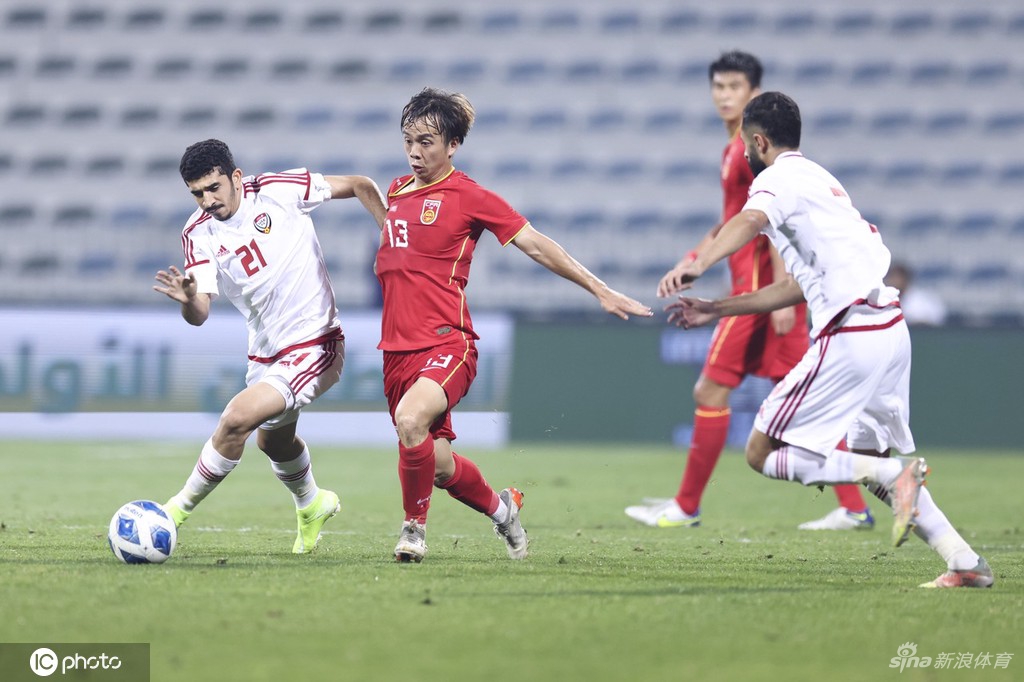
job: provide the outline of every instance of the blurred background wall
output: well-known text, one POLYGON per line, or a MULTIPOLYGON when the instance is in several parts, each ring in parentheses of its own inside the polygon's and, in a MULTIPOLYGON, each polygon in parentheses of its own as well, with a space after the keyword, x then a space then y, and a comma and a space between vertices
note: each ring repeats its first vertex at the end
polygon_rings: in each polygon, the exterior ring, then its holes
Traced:
MULTIPOLYGON (((658 278, 716 221, 720 208, 718 165, 725 132, 709 101, 707 64, 726 49, 751 50, 766 63, 764 89, 781 89, 796 98, 804 113, 804 152, 835 172, 867 219, 878 225, 896 258, 912 266, 915 287, 930 289, 946 303, 950 327, 1019 330, 1024 322, 1024 49, 1024 7, 1017 0, 775 1, 770 3, 600 0, 400 3, 387 0, 244 0, 3 0, 0 4, 0 217, 0 306, 91 310, 108 304, 176 313, 151 287, 154 270, 181 261, 179 231, 194 206, 176 171, 182 150, 196 140, 217 136, 229 143, 245 173, 305 166, 324 173, 371 175, 382 187, 406 170, 398 127, 400 109, 425 84, 464 92, 477 107, 478 120, 455 164, 501 195, 613 286, 660 308, 652 293, 658 278)), ((577 322, 596 312, 590 296, 485 236, 478 251, 469 296, 474 310, 512 311, 520 321, 577 322)), ((356 202, 337 202, 314 213, 343 312, 376 307, 377 288, 370 271, 377 233, 356 202)), ((973 377, 981 383, 1017 358, 989 358, 973 377)), ((700 292, 721 293, 726 285, 720 268, 700 292)), ((687 400, 692 376, 679 376, 680 395, 687 400)), ((17 366, 14 340, 0 361, 17 366)))

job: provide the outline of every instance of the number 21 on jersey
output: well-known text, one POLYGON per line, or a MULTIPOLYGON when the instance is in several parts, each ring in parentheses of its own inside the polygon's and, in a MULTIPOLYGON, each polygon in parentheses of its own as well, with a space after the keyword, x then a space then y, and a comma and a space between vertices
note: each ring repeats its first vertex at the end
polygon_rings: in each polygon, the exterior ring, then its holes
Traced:
POLYGON ((408 247, 408 221, 399 219, 395 220, 393 225, 391 220, 387 219, 385 225, 390 246, 393 247, 403 248, 408 247))

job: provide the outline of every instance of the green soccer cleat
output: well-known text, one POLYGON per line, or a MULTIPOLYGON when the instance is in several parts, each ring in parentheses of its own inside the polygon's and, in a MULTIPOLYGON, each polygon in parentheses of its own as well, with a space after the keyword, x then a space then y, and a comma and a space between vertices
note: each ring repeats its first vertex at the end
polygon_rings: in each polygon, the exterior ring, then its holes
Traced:
POLYGON ((191 512, 184 511, 173 498, 172 498, 161 506, 174 523, 176 528, 180 527, 187 519, 190 516, 191 512))
POLYGON ((293 554, 302 554, 312 552, 317 546, 321 537, 321 530, 326 521, 340 511, 340 501, 337 493, 324 489, 320 489, 312 503, 303 509, 296 509, 298 533, 292 549, 293 554))

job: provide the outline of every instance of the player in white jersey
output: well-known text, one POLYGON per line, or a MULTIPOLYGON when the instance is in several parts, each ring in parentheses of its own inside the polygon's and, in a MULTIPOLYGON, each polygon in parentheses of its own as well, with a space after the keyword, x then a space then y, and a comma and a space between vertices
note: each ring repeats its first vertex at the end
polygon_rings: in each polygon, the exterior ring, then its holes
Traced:
POLYGON ((766 312, 806 300, 813 319, 813 343, 801 361, 774 389, 762 405, 745 449, 748 464, 766 477, 794 481, 810 486, 862 483, 894 510, 893 543, 899 547, 913 530, 945 559, 948 571, 921 587, 990 587, 995 580, 987 562, 970 547, 940 511, 923 485, 928 470, 924 459, 889 458, 890 449, 909 455, 915 448, 909 425, 910 337, 899 306, 898 291, 882 283, 891 259, 877 229, 862 218, 840 183, 831 174, 799 153, 801 123, 798 105, 783 93, 769 92, 750 100, 744 111, 742 130, 747 159, 756 177, 743 210, 724 225, 714 242, 693 261, 679 266, 669 276, 669 291, 685 290, 711 266, 763 231, 780 252, 791 276, 751 293, 714 301, 682 297, 668 307, 671 322, 690 329, 727 316, 766 312), (845 436, 851 452, 837 451, 834 446, 845 436))
POLYGON ((183 229, 184 273, 174 266, 157 273, 155 290, 180 303, 182 316, 192 325, 202 325, 208 318, 212 299, 222 292, 248 320, 248 363, 245 388, 228 403, 184 487, 164 505, 178 527, 239 462, 247 439, 258 428, 257 445, 270 459, 273 471, 293 495, 299 523, 293 553, 308 553, 316 547, 323 524, 341 508, 336 492, 318 488, 312 473, 309 450, 295 431, 300 410, 339 381, 344 361, 344 338, 336 310, 334 293, 309 212, 329 199, 357 197, 379 225, 387 212, 382 195, 373 180, 360 176, 325 176, 302 169, 243 178, 227 145, 218 140, 205 140, 187 148, 181 160, 180 173, 199 207, 183 229))

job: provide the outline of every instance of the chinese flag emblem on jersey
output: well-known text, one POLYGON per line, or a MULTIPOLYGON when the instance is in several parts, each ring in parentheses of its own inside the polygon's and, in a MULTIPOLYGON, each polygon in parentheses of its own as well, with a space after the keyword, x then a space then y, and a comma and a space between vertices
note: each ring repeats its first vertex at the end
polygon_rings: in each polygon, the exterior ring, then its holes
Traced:
POLYGON ((430 225, 436 220, 441 204, 441 200, 431 199, 425 199, 421 211, 420 222, 425 225, 430 225))

